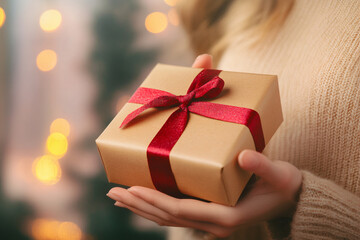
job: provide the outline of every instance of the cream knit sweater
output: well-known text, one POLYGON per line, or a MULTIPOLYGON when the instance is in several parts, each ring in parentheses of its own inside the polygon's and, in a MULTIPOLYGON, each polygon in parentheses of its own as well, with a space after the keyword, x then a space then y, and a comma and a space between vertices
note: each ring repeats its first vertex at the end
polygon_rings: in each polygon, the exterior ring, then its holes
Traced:
MULTIPOLYGON (((224 70, 278 75, 284 118, 283 123, 264 151, 268 158, 289 161, 303 172, 303 184, 297 209, 292 219, 279 219, 267 224, 273 238, 280 239, 287 237, 293 239, 360 239, 360 0, 297 0, 284 25, 274 38, 261 44, 254 48, 249 48, 236 39, 230 44, 217 67, 224 70)), ((190 239, 191 234, 179 231, 174 235, 182 239, 190 239)), ((229 239, 249 239, 250 235, 243 233, 234 235, 229 239)))

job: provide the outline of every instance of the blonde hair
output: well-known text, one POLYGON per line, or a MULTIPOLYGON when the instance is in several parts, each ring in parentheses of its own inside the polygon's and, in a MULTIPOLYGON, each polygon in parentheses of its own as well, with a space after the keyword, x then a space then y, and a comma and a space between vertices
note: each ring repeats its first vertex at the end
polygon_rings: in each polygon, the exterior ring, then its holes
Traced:
POLYGON ((189 37, 191 47, 196 54, 209 53, 213 55, 216 63, 229 43, 233 36, 241 34, 243 40, 251 44, 257 43, 262 40, 269 37, 277 29, 284 23, 292 8, 295 0, 203 0, 183 0, 178 2, 178 11, 183 26, 189 37))

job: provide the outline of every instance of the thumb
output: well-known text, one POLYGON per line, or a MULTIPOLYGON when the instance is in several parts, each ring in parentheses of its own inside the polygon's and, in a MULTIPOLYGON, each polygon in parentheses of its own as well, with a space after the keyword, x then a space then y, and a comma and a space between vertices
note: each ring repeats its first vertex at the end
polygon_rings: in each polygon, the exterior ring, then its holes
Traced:
POLYGON ((208 68, 206 69, 212 68, 213 63, 212 60, 212 56, 208 54, 201 54, 203 55, 199 55, 195 60, 192 66, 194 68, 208 68))
POLYGON ((252 172, 256 175, 272 185, 277 187, 281 187, 283 185, 285 178, 289 175, 281 161, 277 161, 273 162, 264 155, 258 152, 251 150, 245 150, 240 153, 238 158, 238 162, 241 168, 247 171, 252 172))

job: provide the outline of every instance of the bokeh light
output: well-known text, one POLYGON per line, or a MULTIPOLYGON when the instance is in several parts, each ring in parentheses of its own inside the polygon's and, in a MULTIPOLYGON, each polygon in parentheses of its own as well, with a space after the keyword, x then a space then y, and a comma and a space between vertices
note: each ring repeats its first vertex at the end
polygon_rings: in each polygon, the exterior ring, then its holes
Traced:
POLYGON ((6 15, 4 9, 0 7, 0 29, 2 27, 5 22, 6 18, 6 15))
POLYGON ((179 18, 177 12, 175 8, 173 8, 169 10, 168 15, 169 21, 172 25, 177 26, 179 25, 179 18))
POLYGON ((69 122, 65 119, 61 118, 56 118, 52 123, 50 127, 50 133, 53 133, 57 132, 62 134, 67 137, 69 136, 70 130, 70 126, 69 122))
POLYGON ((145 26, 148 31, 152 33, 159 33, 165 30, 168 24, 167 18, 165 14, 160 12, 153 12, 147 16, 145 22, 145 26))
POLYGON ((170 6, 175 6, 178 0, 164 0, 165 3, 170 6))
POLYGON ((50 153, 56 156, 61 156, 65 154, 67 152, 68 144, 67 138, 62 134, 57 132, 53 132, 55 133, 51 133, 48 138, 46 143, 47 149, 50 153))
POLYGON ((82 233, 79 227, 75 224, 71 222, 64 222, 60 224, 60 225, 57 232, 58 234, 58 240, 81 240, 82 234, 82 233))
POLYGON ((44 71, 44 72, 52 70, 56 65, 57 63, 57 54, 52 50, 46 49, 48 50, 44 50, 39 53, 36 60, 37 68, 38 66, 39 70, 44 71))
POLYGON ((74 223, 70 222, 60 222, 55 220, 49 219, 37 219, 32 222, 31 227, 31 233, 32 237, 36 240, 81 240, 82 236, 82 232, 80 228, 74 223))
POLYGON ((39 23, 42 30, 46 32, 48 32, 55 31, 60 25, 62 21, 62 16, 60 12, 56 10, 52 9, 44 12, 40 17, 39 23))
POLYGON ((61 169, 59 164, 56 158, 52 156, 49 155, 45 155, 36 159, 34 162, 32 166, 32 170, 35 177, 42 182, 48 185, 52 185, 56 183, 60 180, 61 176, 61 169))
POLYGON ((31 228, 32 236, 35 240, 56 240, 57 238, 57 231, 60 225, 59 221, 44 219, 37 219, 32 222, 31 228))

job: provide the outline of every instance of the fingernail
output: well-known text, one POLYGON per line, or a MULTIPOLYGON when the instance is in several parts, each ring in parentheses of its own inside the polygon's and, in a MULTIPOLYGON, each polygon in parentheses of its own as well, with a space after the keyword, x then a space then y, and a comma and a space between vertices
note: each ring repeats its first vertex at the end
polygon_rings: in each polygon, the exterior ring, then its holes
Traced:
POLYGON ((202 55, 198 55, 195 59, 193 64, 196 64, 198 62, 202 55))
POLYGON ((205 54, 201 54, 196 57, 195 62, 199 59, 206 56, 210 57, 212 59, 213 58, 212 55, 204 53, 205 54))
POLYGON ((112 192, 111 191, 111 190, 105 195, 114 200, 120 199, 118 198, 120 197, 112 192))

